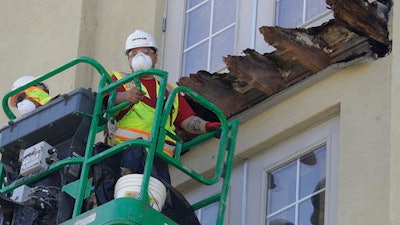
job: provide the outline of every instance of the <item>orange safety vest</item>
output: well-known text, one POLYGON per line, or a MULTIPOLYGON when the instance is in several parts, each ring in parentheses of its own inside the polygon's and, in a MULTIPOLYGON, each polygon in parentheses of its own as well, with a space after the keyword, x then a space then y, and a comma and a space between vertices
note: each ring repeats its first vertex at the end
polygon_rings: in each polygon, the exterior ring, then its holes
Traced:
POLYGON ((23 99, 27 98, 31 99, 36 102, 40 105, 42 106, 43 105, 50 101, 52 98, 48 93, 41 88, 37 86, 32 86, 19 93, 12 96, 11 101, 11 105, 15 107, 16 107, 18 98, 18 96, 25 95, 23 99))
MULTIPOLYGON (((116 144, 120 143, 127 140, 138 138, 148 139, 150 137, 155 115, 155 106, 151 106, 142 101, 140 101, 132 106, 122 117, 118 118, 118 113, 117 116, 118 119, 117 124, 117 129, 114 135, 116 144)), ((171 133, 175 134, 175 129, 174 122, 178 114, 178 110, 172 110, 172 111, 165 125, 165 129, 171 133)), ((164 151, 172 157, 174 153, 174 145, 175 141, 166 136, 167 142, 164 147, 164 151)), ((110 76, 115 76, 119 80, 127 76, 124 73, 117 71, 110 72, 110 76)), ((178 109, 179 105, 178 96, 176 96, 174 102, 174 109, 178 109)), ((156 95, 157 97, 161 86, 159 84, 156 80, 156 95)), ((145 86, 142 84, 142 88, 145 93, 147 98, 150 98, 149 94, 145 86)), ((124 90, 131 90, 130 83, 129 83, 124 84, 124 90)), ((168 82, 168 89, 172 90, 174 88, 172 84, 168 82)))

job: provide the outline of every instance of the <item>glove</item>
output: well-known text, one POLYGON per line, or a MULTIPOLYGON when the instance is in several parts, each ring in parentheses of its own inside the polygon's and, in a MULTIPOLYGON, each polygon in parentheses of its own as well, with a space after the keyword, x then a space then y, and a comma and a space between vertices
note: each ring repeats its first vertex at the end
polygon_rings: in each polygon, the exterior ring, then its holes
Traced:
POLYGON ((220 129, 221 123, 219 122, 208 122, 205 124, 205 128, 207 132, 215 131, 220 129))
MULTIPOLYGON (((205 128, 207 132, 215 131, 220 130, 221 124, 220 122, 208 122, 205 124, 205 128)), ((218 132, 215 136, 216 138, 220 138, 220 132, 218 132)))

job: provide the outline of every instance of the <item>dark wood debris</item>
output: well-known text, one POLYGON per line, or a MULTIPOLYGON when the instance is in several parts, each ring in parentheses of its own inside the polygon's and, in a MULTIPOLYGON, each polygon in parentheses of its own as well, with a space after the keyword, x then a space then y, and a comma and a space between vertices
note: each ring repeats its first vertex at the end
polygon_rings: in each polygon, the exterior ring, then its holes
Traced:
MULTIPOLYGON (((271 96, 299 82, 336 63, 353 61, 358 58, 365 57, 376 59, 389 55, 392 47, 389 38, 388 21, 393 2, 389 0, 379 0, 375 1, 367 0, 326 0, 335 18, 317 27, 307 28, 285 28, 274 26, 264 26, 259 28, 266 42, 273 46, 276 50, 270 53, 260 53, 252 49, 245 49, 242 56, 229 55, 223 58, 229 72, 225 73, 210 73, 206 71, 200 71, 187 77, 181 77, 177 84, 189 87, 215 104, 222 110, 226 117, 230 118, 252 107, 271 96)), ((202 106, 188 99, 190 104, 201 117, 210 120, 215 120, 215 116, 202 106)))

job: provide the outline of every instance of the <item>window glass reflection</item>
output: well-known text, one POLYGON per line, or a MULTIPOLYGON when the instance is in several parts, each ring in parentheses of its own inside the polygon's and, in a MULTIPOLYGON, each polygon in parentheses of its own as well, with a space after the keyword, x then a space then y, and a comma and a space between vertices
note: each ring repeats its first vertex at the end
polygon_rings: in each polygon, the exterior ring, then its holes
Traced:
POLYGON ((296 161, 294 161, 270 173, 269 180, 274 180, 274 188, 268 189, 268 203, 267 212, 272 213, 290 204, 295 202, 296 198, 296 161))
POLYGON ((276 0, 276 19, 275 24, 279 26, 287 28, 291 28, 298 27, 312 20, 327 11, 327 5, 325 0, 276 0))
POLYGON ((310 152, 303 155, 294 160, 268 172, 267 175, 267 208, 266 215, 267 219, 266 225, 290 224, 297 225, 324 225, 325 193, 326 157, 326 146, 323 145, 310 152))
POLYGON ((300 178, 301 176, 300 183, 300 198, 303 198, 307 196, 312 194, 316 185, 320 182, 323 177, 325 177, 326 165, 326 155, 325 146, 324 146, 300 158, 300 178))

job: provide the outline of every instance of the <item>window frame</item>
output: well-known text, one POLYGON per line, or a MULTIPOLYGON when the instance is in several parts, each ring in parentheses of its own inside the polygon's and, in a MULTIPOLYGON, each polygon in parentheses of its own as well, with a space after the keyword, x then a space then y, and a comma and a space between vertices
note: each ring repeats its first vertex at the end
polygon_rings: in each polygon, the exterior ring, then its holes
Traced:
MULTIPOLYGON (((301 18, 302 20, 300 24, 295 27, 307 27, 307 25, 312 23, 318 21, 328 14, 330 10, 326 8, 323 12, 307 20, 307 3, 308 5, 307 0, 300 0, 303 1, 301 5, 303 6, 302 13, 301 11, 302 18, 301 18)), ((275 13, 274 20, 275 20, 274 24, 277 25, 278 25, 279 12, 278 9, 278 3, 280 2, 289 1, 287 0, 274 0, 275 4, 275 13)), ((326 2, 321 0, 321 2, 326 2)))
MULTIPOLYGON (((165 14, 166 16, 166 29, 163 36, 163 53, 160 62, 160 68, 169 72, 169 82, 175 83, 181 77, 183 65, 183 56, 185 36, 185 27, 186 1, 184 5, 181 2, 166 0, 165 14)), ((242 41, 237 39, 241 36, 239 36, 239 21, 240 13, 243 9, 242 5, 244 5, 243 0, 237 0, 236 13, 235 30, 233 51, 232 55, 239 55, 238 48, 239 50, 237 43, 242 41)), ((216 71, 219 72, 226 71, 226 65, 216 71)), ((208 68, 204 68, 205 71, 208 68)), ((249 39, 248 37, 245 38, 249 39)))
MULTIPOLYGON (((316 124, 310 124, 308 128, 302 129, 300 133, 285 138, 274 145, 266 147, 258 153, 250 156, 235 166, 232 171, 229 193, 226 206, 225 219, 225 224, 254 224, 265 225, 266 220, 267 194, 268 181, 267 172, 281 165, 305 154, 326 143, 326 161, 325 210, 325 224, 335 225, 337 220, 336 214, 337 209, 338 166, 340 119, 340 115, 334 117, 316 124)), ((212 195, 216 194, 219 189, 218 186, 194 186, 187 190, 183 193, 187 200, 192 204, 212 195)))
MULTIPOLYGON (((204 44, 206 45, 207 52, 207 56, 205 68, 200 68, 201 70, 205 70, 210 71, 211 67, 213 67, 213 54, 214 50, 213 45, 216 40, 218 40, 220 34, 233 29, 233 37, 232 44, 233 42, 232 50, 234 51, 228 54, 233 54, 235 51, 235 42, 237 34, 238 26, 238 17, 239 11, 238 7, 239 3, 239 0, 232 0, 236 1, 235 12, 234 11, 235 16, 233 22, 225 25, 216 31, 214 30, 215 22, 214 24, 215 15, 223 16, 219 14, 214 14, 216 10, 216 5, 215 0, 202 0, 202 2, 196 5, 189 9, 185 8, 185 25, 183 33, 184 39, 182 54, 181 69, 181 75, 187 76, 190 74, 182 74, 185 69, 186 71, 186 64, 185 66, 186 59, 183 57, 187 54, 192 50, 204 44), (210 24, 207 34, 205 34, 203 39, 197 40, 194 44, 193 42, 190 46, 186 46, 186 33, 185 31, 188 27, 186 15, 193 12, 198 9, 206 5, 206 4, 210 4, 211 11, 209 20, 210 24)), ((216 68, 210 72, 217 72, 222 71, 227 68, 224 64, 220 67, 216 68)), ((222 55, 220 59, 223 64, 222 58, 226 55, 222 55)))
MULTIPOLYGON (((328 136, 323 138, 317 142, 298 151, 298 152, 291 156, 282 160, 280 160, 273 164, 268 166, 263 169, 263 180, 262 184, 264 184, 262 188, 262 198, 264 201, 264 224, 266 224, 266 219, 267 215, 266 214, 268 201, 267 200, 268 195, 267 190, 268 185, 269 187, 268 178, 268 173, 291 163, 291 162, 299 160, 299 158, 312 152, 325 145, 326 160, 326 164, 325 179, 326 185, 324 189, 325 193, 325 199, 327 200, 328 172, 329 153, 331 150, 331 142, 332 136, 328 136)), ((292 203, 296 206, 295 210, 298 210, 299 205, 302 203, 301 199, 296 199, 294 203, 292 203)), ((325 201, 325 207, 327 207, 328 201, 325 201)), ((296 212, 297 219, 295 218, 297 222, 298 217, 296 212)), ((324 224, 330 224, 325 221, 324 224)), ((298 182, 300 181, 295 181, 298 182)))
POLYGON ((325 212, 325 224, 336 224, 337 200, 338 159, 339 145, 339 125, 340 117, 337 116, 303 131, 291 137, 285 139, 275 145, 269 147, 257 154, 249 158, 248 163, 248 172, 247 189, 252 191, 252 193, 260 193, 255 195, 248 194, 245 199, 247 207, 246 220, 246 224, 255 224, 266 225, 267 195, 268 179, 267 172, 279 167, 315 149, 316 147, 326 143, 326 160, 325 212))

